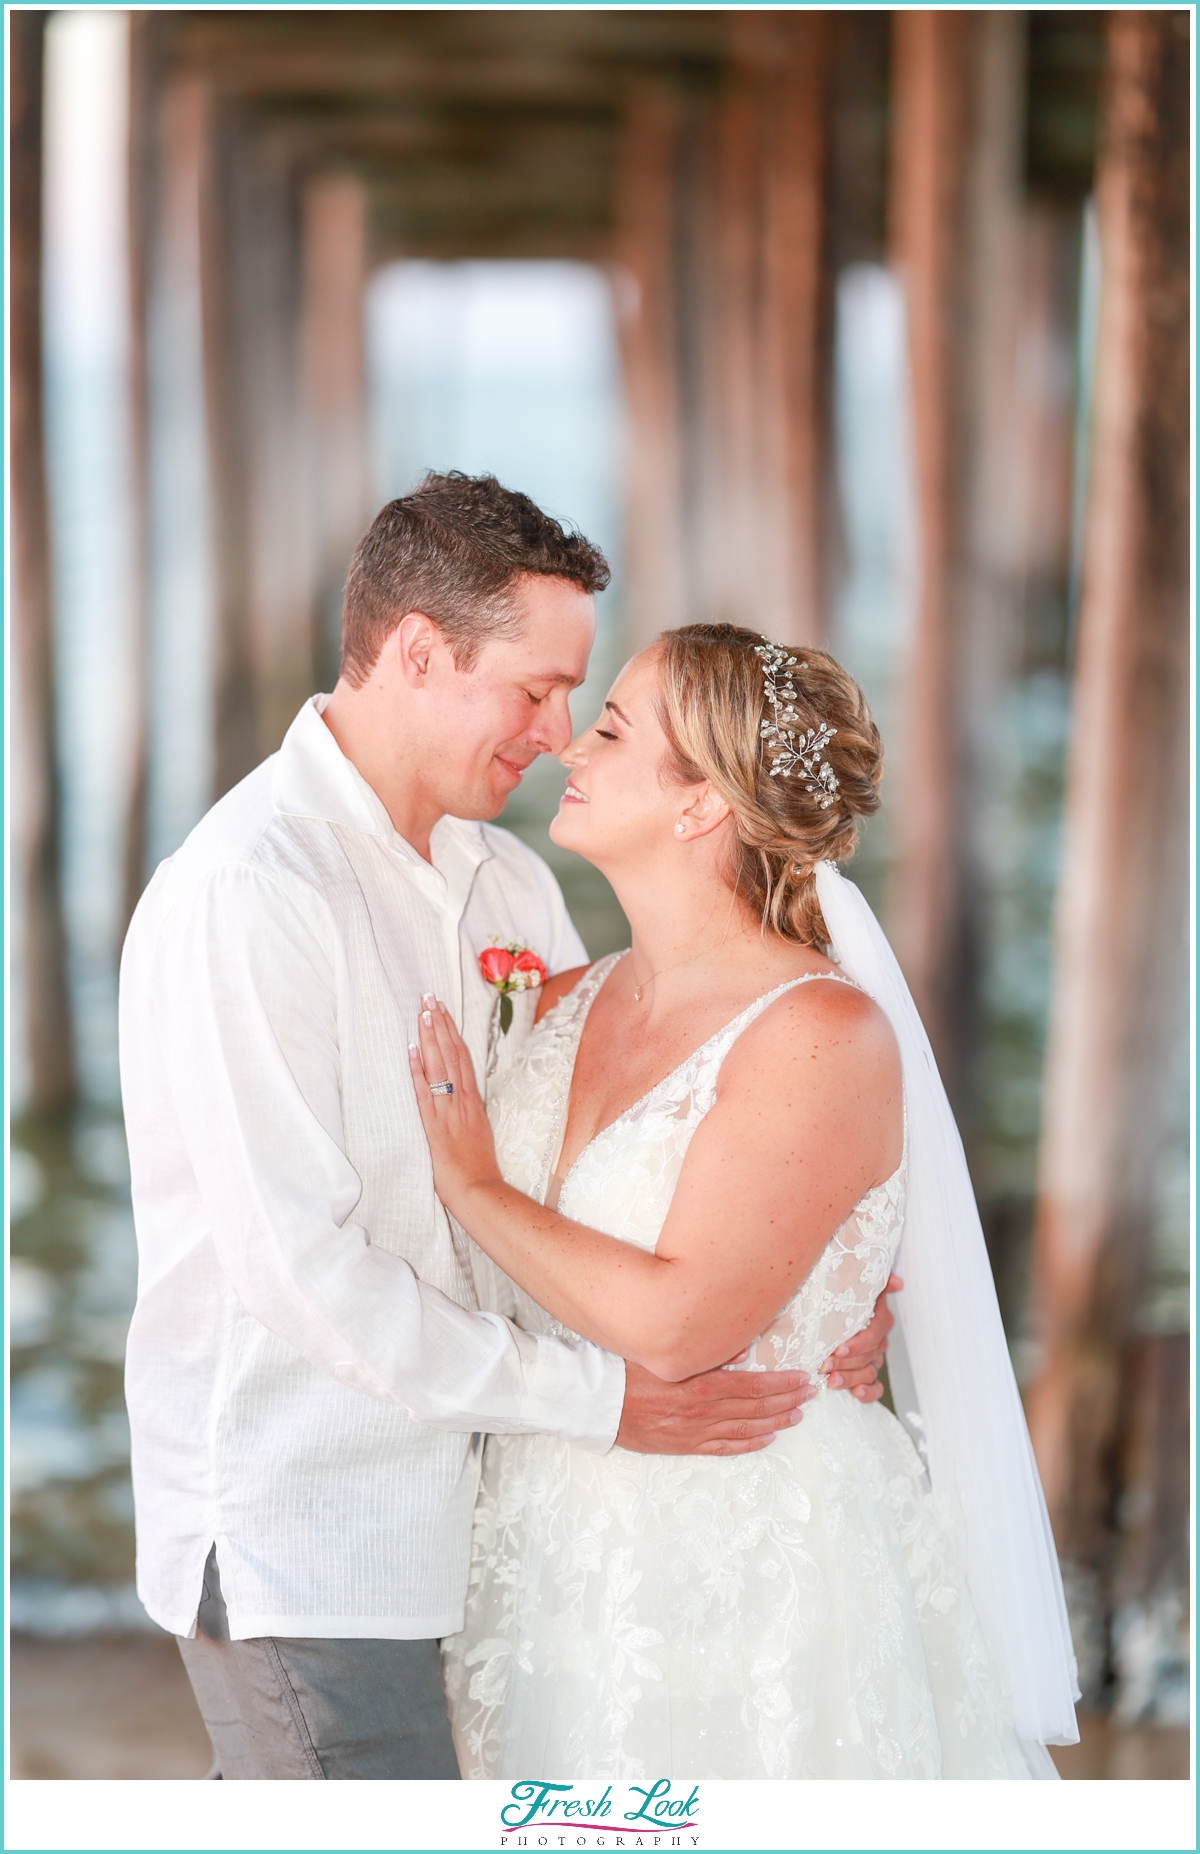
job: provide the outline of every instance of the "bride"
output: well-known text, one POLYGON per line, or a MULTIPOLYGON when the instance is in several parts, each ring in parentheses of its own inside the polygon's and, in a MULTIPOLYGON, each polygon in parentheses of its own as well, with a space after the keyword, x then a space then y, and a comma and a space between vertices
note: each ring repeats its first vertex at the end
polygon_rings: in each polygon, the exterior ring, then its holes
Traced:
POLYGON ((488 1120, 454 1022, 440 1006, 424 1013, 411 1060, 440 1198, 479 1246, 482 1299, 533 1330, 578 1333, 674 1381, 748 1353, 752 1367, 815 1368, 866 1323, 905 1238, 901 1323, 912 1379, 893 1348, 892 1387, 904 1419, 823 1385, 799 1424, 761 1452, 721 1459, 589 1454, 552 1435, 488 1437, 484 1450, 465 1629, 445 1644, 446 1683, 463 1776, 475 1778, 1054 1778, 1046 1743, 1075 1741, 1073 1665, 1056 1559, 1008 1358, 961 1146, 909 993, 865 901, 833 868, 854 853, 858 819, 877 810, 881 744, 858 685, 822 651, 791 657, 751 631, 701 624, 668 633, 621 672, 598 722, 563 754, 569 779, 551 835, 605 872, 631 921, 633 949, 547 983, 536 1027, 496 1087, 488 1120))

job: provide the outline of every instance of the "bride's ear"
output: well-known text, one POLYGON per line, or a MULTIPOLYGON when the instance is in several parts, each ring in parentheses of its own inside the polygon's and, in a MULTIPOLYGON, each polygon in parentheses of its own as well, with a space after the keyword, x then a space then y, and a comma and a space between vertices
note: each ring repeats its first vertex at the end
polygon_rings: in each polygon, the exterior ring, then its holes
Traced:
POLYGON ((720 827, 731 814, 731 807, 715 790, 710 784, 706 783, 698 789, 698 794, 681 814, 674 827, 676 839, 684 842, 707 835, 720 827))

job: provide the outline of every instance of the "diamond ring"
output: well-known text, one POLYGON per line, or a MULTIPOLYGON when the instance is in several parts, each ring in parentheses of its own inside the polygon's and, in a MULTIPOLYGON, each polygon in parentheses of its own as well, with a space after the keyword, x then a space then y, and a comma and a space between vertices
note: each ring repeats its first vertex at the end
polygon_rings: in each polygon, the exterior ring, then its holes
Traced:
POLYGON ((452 1082, 448 1080, 444 1080, 435 1083, 429 1084, 430 1092, 436 1095, 451 1095, 454 1091, 454 1086, 452 1082))

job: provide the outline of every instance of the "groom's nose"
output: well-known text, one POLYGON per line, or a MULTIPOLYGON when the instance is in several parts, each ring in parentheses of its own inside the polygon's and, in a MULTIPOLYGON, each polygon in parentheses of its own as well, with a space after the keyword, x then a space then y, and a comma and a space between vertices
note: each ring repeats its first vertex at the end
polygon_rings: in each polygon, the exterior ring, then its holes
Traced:
POLYGON ((572 737, 572 725, 566 689, 554 689, 540 706, 527 737, 539 752, 559 756, 569 744, 572 737))

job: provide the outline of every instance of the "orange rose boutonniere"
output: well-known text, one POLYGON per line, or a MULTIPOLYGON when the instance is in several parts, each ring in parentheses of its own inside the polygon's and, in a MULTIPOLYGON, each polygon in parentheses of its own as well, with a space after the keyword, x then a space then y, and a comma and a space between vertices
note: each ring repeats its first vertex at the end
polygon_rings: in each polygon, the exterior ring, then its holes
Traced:
POLYGON ((512 994, 537 988, 547 980, 548 974, 546 964, 520 940, 489 946, 480 953, 478 962, 482 978, 500 995, 500 1030, 506 1036, 512 1021, 512 994))

